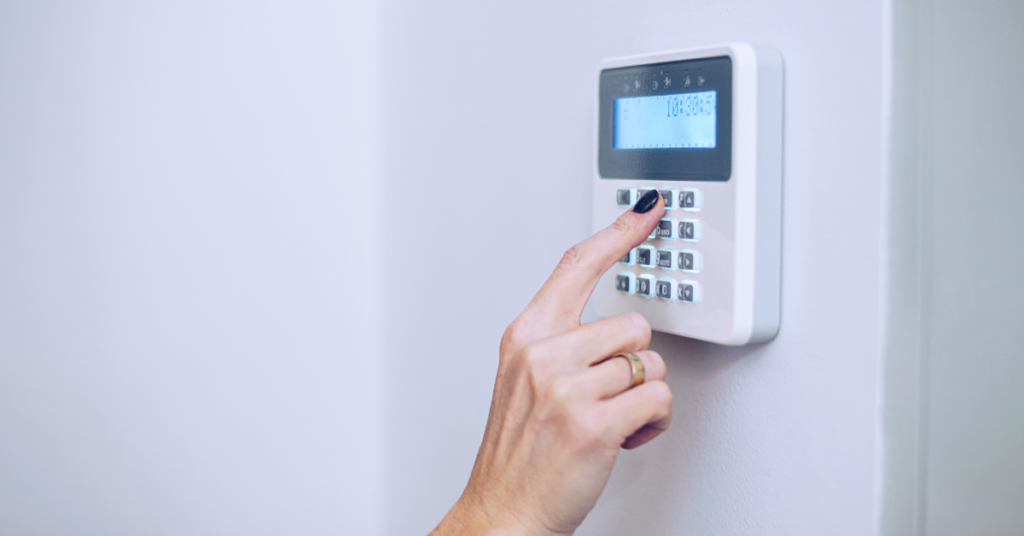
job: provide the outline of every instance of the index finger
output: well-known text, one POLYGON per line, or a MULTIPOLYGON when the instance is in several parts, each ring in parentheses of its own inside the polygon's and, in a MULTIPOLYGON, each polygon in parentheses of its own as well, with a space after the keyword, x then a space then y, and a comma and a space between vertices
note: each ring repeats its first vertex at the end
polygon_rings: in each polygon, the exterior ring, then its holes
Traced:
POLYGON ((584 307, 601 276, 631 249, 644 241, 658 223, 664 213, 664 203, 658 190, 652 189, 641 198, 632 209, 623 214, 611 225, 571 248, 565 253, 554 271, 526 309, 537 315, 552 326, 559 326, 559 331, 577 326, 584 307))

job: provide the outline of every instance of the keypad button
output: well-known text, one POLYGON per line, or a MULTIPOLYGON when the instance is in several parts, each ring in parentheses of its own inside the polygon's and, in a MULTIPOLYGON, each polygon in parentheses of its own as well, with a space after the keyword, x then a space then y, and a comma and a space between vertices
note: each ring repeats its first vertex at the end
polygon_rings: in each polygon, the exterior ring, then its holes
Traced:
POLYGON ((618 205, 625 207, 631 206, 637 201, 636 188, 623 188, 616 191, 616 201, 618 205))
POLYGON ((699 283, 692 281, 683 281, 678 284, 677 296, 679 301, 689 304, 698 304, 701 298, 701 289, 699 283))
POLYGON ((641 266, 651 268, 655 267, 655 247, 647 245, 643 245, 635 249, 637 250, 637 258, 636 262, 641 266))
POLYGON ((636 279, 635 274, 628 272, 623 272, 617 275, 616 274, 615 284, 617 290, 627 294, 634 294, 636 290, 636 279))
POLYGON ((669 270, 675 270, 677 267, 677 258, 675 250, 671 249, 661 249, 656 252, 656 264, 658 268, 669 270))
POLYGON ((636 293, 641 296, 648 298, 652 297, 654 294, 654 286, 655 280, 654 276, 647 274, 642 274, 636 278, 636 293))
POLYGON ((702 193, 697 189, 684 189, 679 192, 679 205, 683 210, 692 211, 700 211, 702 204, 702 193))
POLYGON ((632 265, 636 264, 637 250, 636 248, 633 248, 622 257, 619 262, 626 265, 632 265))
POLYGON ((655 292, 656 296, 665 300, 670 301, 674 300, 676 295, 676 287, 677 285, 675 280, 670 278, 663 278, 656 281, 655 292))
POLYGON ((656 234, 658 238, 669 240, 677 238, 676 229, 677 231, 676 219, 666 218, 661 220, 660 220, 655 229, 656 234))
POLYGON ((679 252, 677 262, 679 269, 689 272, 696 273, 700 272, 702 261, 701 255, 699 252, 690 250, 686 250, 679 252))
POLYGON ((696 220, 684 220, 678 223, 678 235, 680 239, 688 241, 696 242, 700 240, 701 236, 701 230, 700 221, 696 220))
POLYGON ((660 192, 664 201, 666 210, 673 210, 677 208, 677 197, 678 191, 675 189, 664 189, 659 191, 660 192))
POLYGON ((641 188, 643 189, 638 189, 637 194, 637 201, 650 191, 653 190, 650 188, 641 188))

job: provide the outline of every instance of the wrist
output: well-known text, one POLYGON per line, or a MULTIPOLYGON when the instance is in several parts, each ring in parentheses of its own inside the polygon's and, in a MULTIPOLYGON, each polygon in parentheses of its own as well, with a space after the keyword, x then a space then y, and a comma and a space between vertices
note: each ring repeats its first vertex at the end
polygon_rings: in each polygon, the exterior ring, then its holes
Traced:
POLYGON ((436 528, 429 534, 432 536, 556 536, 554 532, 529 526, 521 519, 517 519, 513 516, 497 516, 489 514, 486 509, 463 496, 456 503, 449 511, 436 528))
POLYGON ((445 516, 436 528, 431 532, 429 536, 449 536, 492 535, 515 534, 510 532, 500 530, 496 523, 487 516, 483 514, 482 509, 470 507, 464 497, 458 500, 445 516))

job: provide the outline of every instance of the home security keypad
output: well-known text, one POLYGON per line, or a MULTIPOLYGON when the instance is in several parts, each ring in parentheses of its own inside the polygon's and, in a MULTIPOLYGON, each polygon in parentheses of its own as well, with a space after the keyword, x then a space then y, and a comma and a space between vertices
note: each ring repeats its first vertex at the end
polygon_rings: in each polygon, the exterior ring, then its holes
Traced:
MULTIPOLYGON (((660 190, 666 206, 666 216, 658 223, 654 236, 648 238, 649 242, 632 249, 618 262, 628 266, 638 265, 645 268, 666 272, 682 271, 699 274, 699 266, 696 261, 700 255, 699 250, 693 249, 682 251, 669 247, 660 247, 654 241, 665 243, 679 239, 691 242, 699 242, 699 237, 695 232, 700 220, 690 219, 680 222, 667 215, 677 207, 697 212, 699 208, 695 201, 699 196, 699 189, 689 189, 679 193, 680 203, 676 204, 676 190, 660 190)), ((657 297, 667 301, 676 301, 693 306, 699 302, 699 283, 691 280, 678 281, 672 277, 658 277, 659 274, 635 274, 631 272, 622 272, 616 276, 614 283, 616 289, 625 294, 646 298, 657 297)), ((622 188, 616 192, 616 202, 621 205, 623 200, 638 198, 650 190, 638 190, 634 188, 622 188), (638 196, 633 196, 632 191, 643 192, 638 196)))
POLYGON ((665 212, 646 240, 622 256, 616 267, 605 274, 592 294, 593 309, 603 317, 633 311, 643 314, 654 330, 731 345, 770 340, 778 332, 781 234, 782 62, 774 50, 743 44, 734 44, 604 61, 599 79, 597 161, 593 184, 593 231, 605 228, 649 191, 657 190, 664 200, 665 212))

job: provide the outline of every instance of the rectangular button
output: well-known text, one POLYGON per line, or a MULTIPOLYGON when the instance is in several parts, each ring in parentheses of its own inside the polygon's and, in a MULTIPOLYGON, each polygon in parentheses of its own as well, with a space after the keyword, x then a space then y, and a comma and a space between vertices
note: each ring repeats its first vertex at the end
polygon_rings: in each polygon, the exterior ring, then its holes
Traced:
POLYGON ((682 270, 692 270, 693 266, 693 254, 688 252, 684 252, 680 254, 680 260, 679 264, 682 270))
POLYGON ((637 264, 646 267, 654 267, 655 263, 655 249, 651 246, 643 245, 637 248, 637 264))
POLYGON ((633 294, 635 291, 635 274, 628 272, 624 272, 616 275, 616 289, 627 294, 633 294))
POLYGON ((692 211, 699 211, 702 204, 702 195, 699 189, 685 189, 679 192, 679 200, 680 206, 683 210, 692 211))
POLYGON ((656 264, 658 268, 669 270, 673 270, 677 268, 675 250, 671 249, 661 249, 656 252, 656 264))
POLYGON ((699 220, 684 220, 678 223, 678 236, 683 240, 696 242, 700 240, 701 232, 699 220))
POLYGON ((679 301, 689 304, 695 304, 699 302, 701 297, 701 292, 699 283, 692 281, 684 281, 679 283, 677 293, 679 301))
POLYGON ((654 277, 648 274, 641 274, 637 279, 637 287, 636 294, 649 298, 653 296, 654 288, 654 277))
POLYGON ((658 238, 669 240, 677 238, 676 231, 676 220, 669 218, 664 219, 660 220, 656 228, 656 233, 658 238))
POLYGON ((657 297, 670 301, 675 299, 674 288, 676 284, 674 280, 668 278, 664 278, 657 281, 655 290, 657 297))
POLYGON ((636 200, 636 192, 635 188, 623 188, 616 191, 616 201, 618 205, 626 207, 633 205, 636 200))
POLYGON ((678 253, 678 267, 682 270, 694 273, 698 273, 701 268, 701 256, 699 252, 688 250, 678 253))

